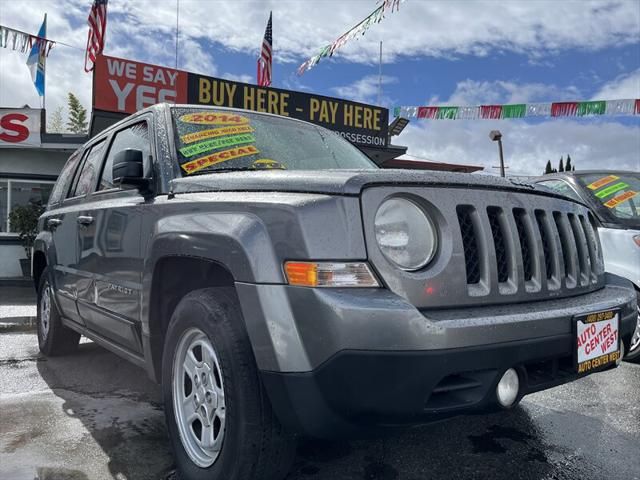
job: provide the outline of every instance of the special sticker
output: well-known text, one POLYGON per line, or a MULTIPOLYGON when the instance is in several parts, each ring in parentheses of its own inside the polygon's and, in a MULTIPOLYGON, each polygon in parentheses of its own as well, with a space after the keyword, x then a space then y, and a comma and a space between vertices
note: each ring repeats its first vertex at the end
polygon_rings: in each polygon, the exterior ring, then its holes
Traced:
POLYGON ((179 149, 183 156, 189 157, 225 147, 233 146, 246 143, 255 143, 255 137, 250 134, 241 134, 237 135, 224 137, 207 140, 179 149))
POLYGON ((634 191, 628 191, 615 197, 604 203, 605 206, 609 208, 614 208, 620 204, 638 195, 638 192, 634 191))
POLYGON ((185 144, 192 143, 198 141, 227 135, 231 135, 245 133, 250 133, 254 131, 252 127, 248 125, 239 125, 237 126, 230 126, 212 129, 209 129, 187 134, 180 137, 181 141, 185 144))
POLYGON ((258 154, 259 150, 253 145, 247 145, 249 146, 235 148, 227 150, 221 152, 217 152, 183 164, 181 166, 187 174, 193 173, 216 164, 242 157, 251 155, 258 154))
POLYGON ((595 190, 614 181, 619 179, 619 177, 614 175, 610 175, 605 177, 604 177, 588 185, 587 188, 592 189, 590 190, 595 190))
POLYGON ((179 120, 184 123, 215 125, 234 125, 249 124, 249 118, 237 114, 224 112, 225 113, 205 111, 204 112, 192 113, 180 116, 179 120))

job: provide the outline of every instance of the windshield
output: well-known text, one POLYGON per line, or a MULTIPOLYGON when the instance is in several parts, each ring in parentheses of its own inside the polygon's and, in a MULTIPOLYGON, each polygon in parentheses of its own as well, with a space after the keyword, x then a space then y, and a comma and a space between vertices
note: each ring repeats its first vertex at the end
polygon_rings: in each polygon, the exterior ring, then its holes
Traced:
POLYGON ((183 176, 233 170, 283 169, 292 170, 357 169, 377 169, 376 165, 357 149, 337 134, 318 126, 274 116, 263 115, 242 111, 176 107, 172 109, 178 163, 183 176))
POLYGON ((606 212, 621 220, 636 223, 640 222, 640 173, 621 173, 602 172, 604 173, 584 174, 577 177, 585 192, 606 212))

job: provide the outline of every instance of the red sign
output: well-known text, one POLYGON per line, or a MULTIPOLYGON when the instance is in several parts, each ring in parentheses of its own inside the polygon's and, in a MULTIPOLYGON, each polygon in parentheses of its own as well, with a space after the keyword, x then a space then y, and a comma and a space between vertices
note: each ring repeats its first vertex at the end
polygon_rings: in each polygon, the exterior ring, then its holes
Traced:
POLYGON ((187 103, 187 73, 179 70, 122 59, 99 55, 95 65, 93 91, 94 93, 94 109, 114 112, 133 113, 148 106, 163 102, 174 103, 187 103))
POLYGON ((34 109, 0 109, 0 144, 6 146, 40 145, 40 133, 41 111, 34 109))

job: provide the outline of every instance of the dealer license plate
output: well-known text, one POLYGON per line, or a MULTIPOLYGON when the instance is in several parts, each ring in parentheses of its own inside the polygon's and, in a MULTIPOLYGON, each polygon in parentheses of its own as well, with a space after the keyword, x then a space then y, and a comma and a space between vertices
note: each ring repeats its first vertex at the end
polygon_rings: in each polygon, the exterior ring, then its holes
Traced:
POLYGON ((576 357, 577 371, 579 375, 585 375, 612 365, 620 358, 619 315, 619 310, 609 310, 576 317, 576 343, 577 353, 576 357))

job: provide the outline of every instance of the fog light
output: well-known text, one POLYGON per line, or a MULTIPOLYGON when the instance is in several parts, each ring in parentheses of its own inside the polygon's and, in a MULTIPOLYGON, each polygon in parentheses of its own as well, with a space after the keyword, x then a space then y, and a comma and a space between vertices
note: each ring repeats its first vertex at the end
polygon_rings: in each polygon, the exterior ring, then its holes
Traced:
POLYGON ((498 384, 496 390, 496 395, 499 403, 504 407, 509 407, 513 405, 519 393, 519 377, 517 373, 513 368, 509 368, 503 375, 498 384))

